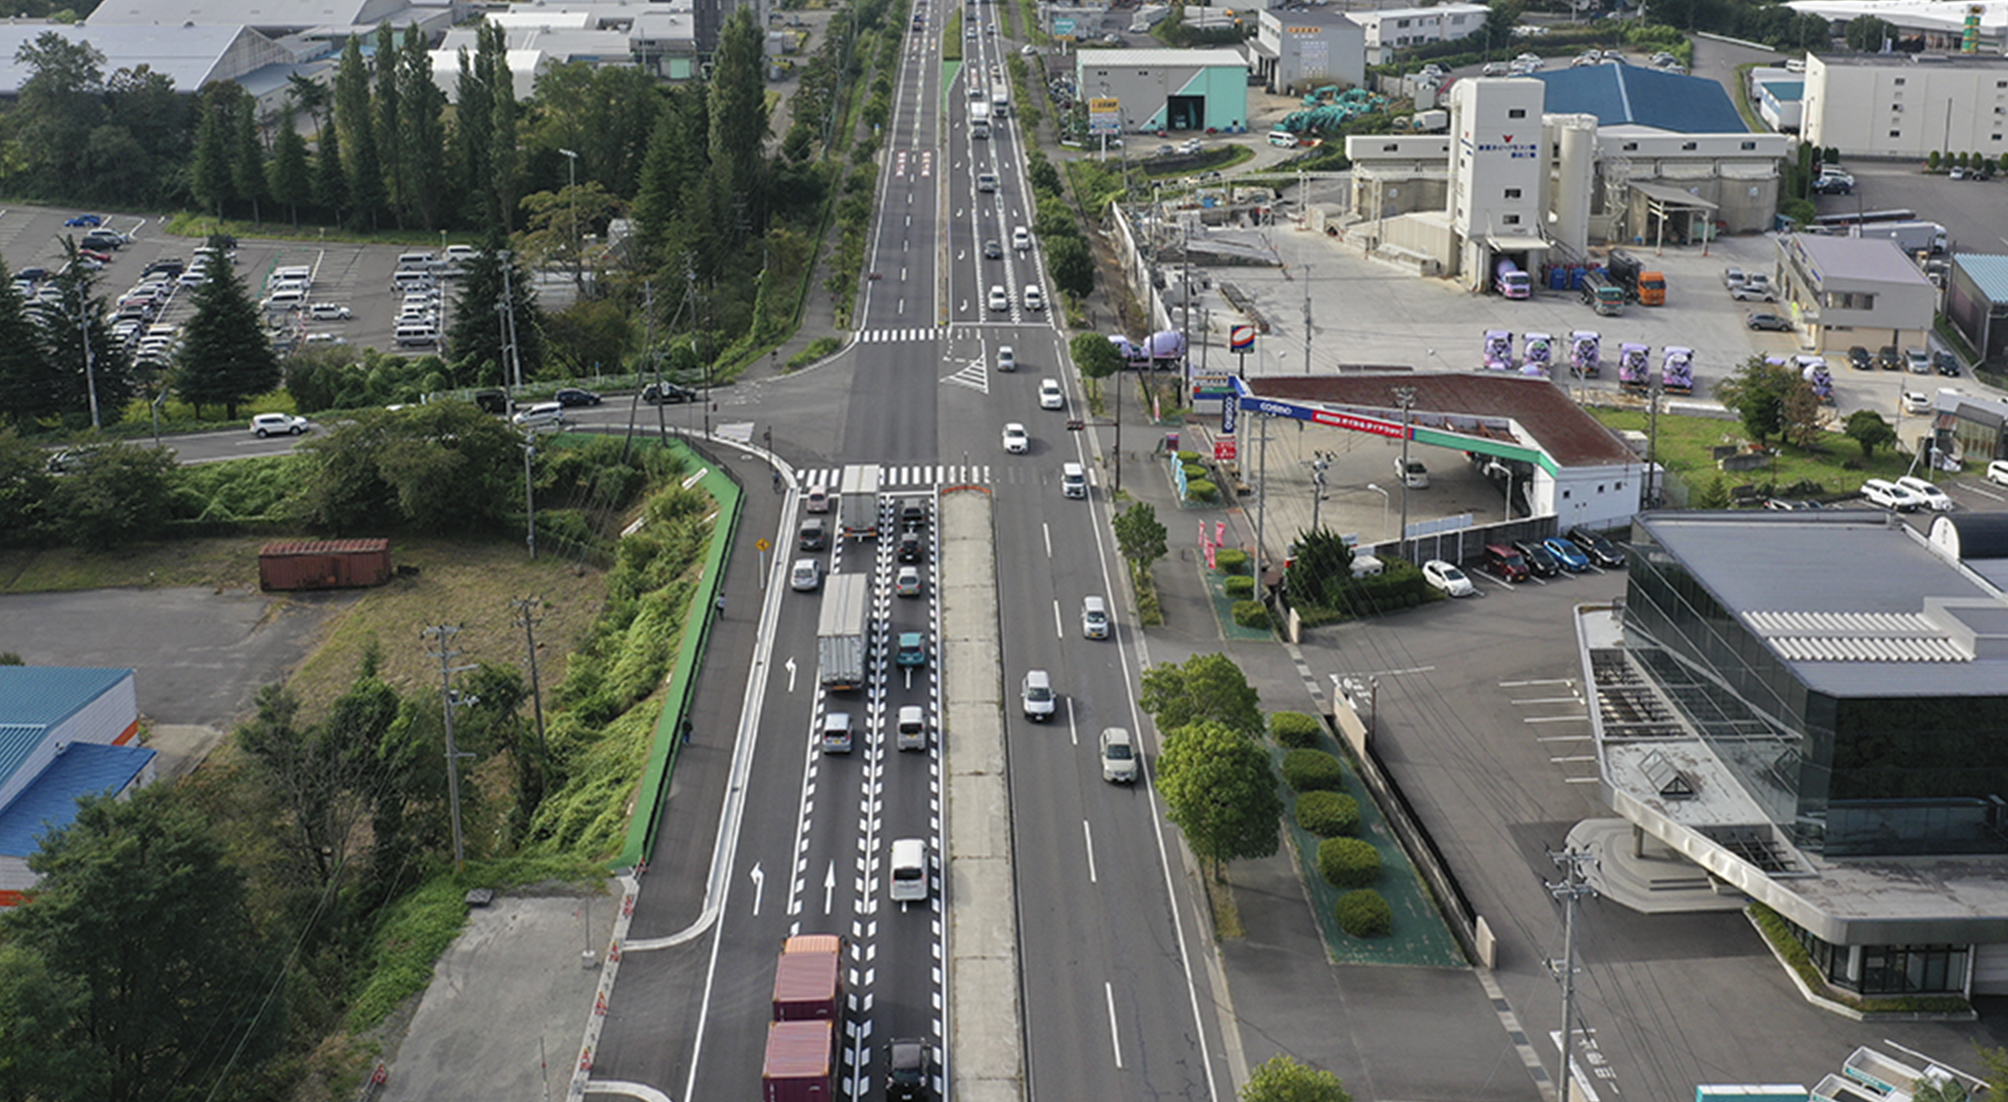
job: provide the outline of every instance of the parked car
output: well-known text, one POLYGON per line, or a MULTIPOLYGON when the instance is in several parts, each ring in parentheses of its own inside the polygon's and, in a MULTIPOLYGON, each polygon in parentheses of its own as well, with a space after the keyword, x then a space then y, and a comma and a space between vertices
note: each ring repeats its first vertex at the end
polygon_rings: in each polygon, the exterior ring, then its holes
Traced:
POLYGON ((81 227, 96 228, 102 224, 103 219, 101 215, 85 213, 72 216, 63 223, 67 227, 81 227))
POLYGON ((1578 547, 1590 560, 1603 567, 1622 567, 1625 559, 1615 546, 1604 536, 1581 527, 1572 527, 1565 536, 1578 547))
POLYGON ((1941 488, 1923 478, 1907 475, 1895 479, 1896 486, 1908 491, 1917 498, 1923 507, 1935 512, 1946 512, 1955 508, 1955 503, 1941 488))
POLYGON ((1863 498, 1878 506, 1901 512, 1915 511, 1920 503, 1916 496, 1902 487, 1883 479, 1869 479, 1862 484, 1860 492, 1863 498))
POLYGON ((568 387, 559 389, 554 395, 554 400, 564 407, 585 406, 597 406, 603 403, 600 394, 579 388, 568 387))
POLYGON ((1528 580, 1532 575, 1524 557, 1512 547, 1505 545, 1487 545, 1484 550, 1484 566, 1487 571, 1507 582, 1519 582, 1528 580))
POLYGON ((1749 273, 1741 284, 1730 288, 1731 297, 1739 301, 1750 300, 1775 301, 1775 296, 1767 276, 1762 273, 1749 273))
POLYGON ((1884 371, 1900 371, 1904 365, 1902 359, 1895 345, 1886 345, 1879 349, 1876 356, 1877 365, 1884 371))
POLYGON ((1565 571, 1576 573, 1586 571, 1590 565, 1590 561, 1586 555, 1570 541, 1561 537, 1551 537, 1541 542, 1543 546, 1558 560, 1565 571))
POLYGON ((262 438, 277 434, 298 435, 310 429, 311 425, 308 419, 284 413, 259 413, 252 418, 250 429, 257 437, 262 438))
POLYGON ((1934 350, 1931 355, 1934 367, 1938 374, 1944 377, 1960 377, 1961 371, 1957 358, 1951 353, 1943 350, 1934 350))
POLYGON ((1441 560, 1430 560, 1423 565, 1422 570, 1426 582, 1432 587, 1441 591, 1454 598, 1475 595, 1476 587, 1460 569, 1451 563, 1441 560))
POLYGON ((1759 330, 1785 332, 1792 330, 1792 323, 1784 317, 1774 313, 1764 312, 1753 312, 1746 316, 1746 327, 1752 330, 1759 330))
POLYGON ((1847 358, 1851 367, 1861 371, 1869 371, 1874 369, 1874 360, 1872 354, 1863 346, 1851 346, 1847 353, 1847 358))
POLYGON ((1724 269, 1722 278, 1726 290, 1734 291, 1743 286, 1747 275, 1738 267, 1731 266, 1724 269))
POLYGON ((353 316, 350 307, 342 304, 322 302, 310 304, 307 310, 308 316, 315 320, 350 320, 353 316))
POLYGON ((2008 460, 1994 460, 1989 462, 1985 472, 1985 479, 1990 483, 1998 485, 2008 486, 2008 460))
POLYGON ((1911 374, 1928 375, 1932 373, 1931 359, 1924 349, 1915 347, 1904 348, 1903 355, 1906 368, 1911 374))
POLYGON ((1513 547, 1524 557, 1530 570, 1538 577, 1557 577, 1562 571, 1562 565, 1543 543, 1535 540, 1514 541, 1513 547))

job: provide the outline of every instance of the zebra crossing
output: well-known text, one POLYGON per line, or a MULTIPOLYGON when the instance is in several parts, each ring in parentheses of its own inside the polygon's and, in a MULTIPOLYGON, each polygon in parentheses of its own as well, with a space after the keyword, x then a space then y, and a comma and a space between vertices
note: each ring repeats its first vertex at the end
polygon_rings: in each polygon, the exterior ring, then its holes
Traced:
POLYGON ((945 334, 941 329, 934 327, 873 329, 859 331, 858 343, 893 343, 927 341, 936 340, 945 334))
MULTIPOLYGON (((956 485, 989 484, 992 480, 991 467, 979 464, 947 464, 943 465, 887 465, 880 468, 880 490, 895 491, 905 487, 933 488, 956 485)), ((797 489, 804 490, 821 485, 833 491, 841 484, 842 467, 802 469, 797 472, 797 489)))

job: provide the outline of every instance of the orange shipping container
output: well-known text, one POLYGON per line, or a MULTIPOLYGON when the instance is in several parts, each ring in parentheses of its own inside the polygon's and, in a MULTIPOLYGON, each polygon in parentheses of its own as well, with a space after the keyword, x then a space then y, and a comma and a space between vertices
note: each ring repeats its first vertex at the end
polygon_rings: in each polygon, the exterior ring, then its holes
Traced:
POLYGON ((267 590, 307 590, 377 586, 388 580, 393 573, 388 539, 353 539, 333 541, 290 541, 269 543, 261 549, 259 561, 261 588, 267 590))

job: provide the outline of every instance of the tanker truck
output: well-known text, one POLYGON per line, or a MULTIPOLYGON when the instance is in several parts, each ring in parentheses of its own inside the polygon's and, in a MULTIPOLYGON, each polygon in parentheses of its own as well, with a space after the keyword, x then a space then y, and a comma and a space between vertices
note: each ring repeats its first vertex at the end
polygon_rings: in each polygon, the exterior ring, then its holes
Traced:
POLYGON ((1524 355, 1521 373, 1531 377, 1547 377, 1551 374, 1553 339, 1551 335, 1541 332, 1529 332, 1524 335, 1524 355))
POLYGON ((1515 365, 1512 334, 1508 331, 1500 330, 1488 330, 1485 335, 1483 350, 1484 365, 1487 370, 1511 370, 1515 365))
POLYGON ((1512 259, 1502 258, 1496 262, 1494 290, 1507 299, 1521 300, 1528 299, 1531 294, 1531 282, 1529 276, 1512 259))

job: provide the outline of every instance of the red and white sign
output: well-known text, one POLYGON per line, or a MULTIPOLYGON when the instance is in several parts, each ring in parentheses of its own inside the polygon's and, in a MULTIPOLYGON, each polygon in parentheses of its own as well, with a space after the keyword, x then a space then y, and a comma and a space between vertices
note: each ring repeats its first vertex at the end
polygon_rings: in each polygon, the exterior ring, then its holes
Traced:
POLYGON ((1214 460, 1219 461, 1230 461, 1236 459, 1237 453, 1237 442, 1229 437, 1215 440, 1214 447, 1214 460))

